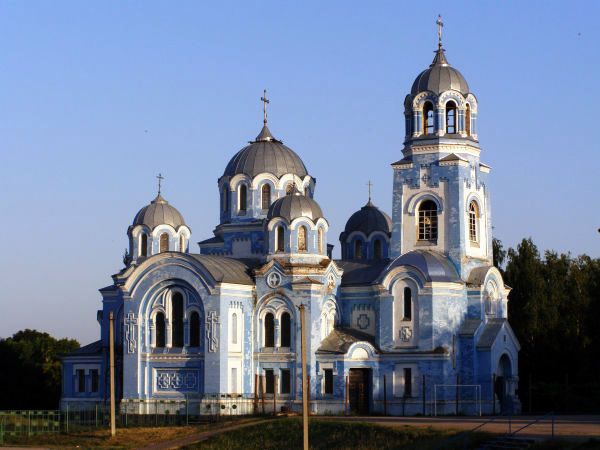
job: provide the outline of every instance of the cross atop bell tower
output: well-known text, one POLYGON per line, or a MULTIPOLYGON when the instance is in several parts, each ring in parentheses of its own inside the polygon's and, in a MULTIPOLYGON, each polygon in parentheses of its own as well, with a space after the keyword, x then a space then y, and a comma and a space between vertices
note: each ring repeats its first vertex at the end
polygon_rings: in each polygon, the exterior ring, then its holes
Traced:
POLYGON ((443 23, 441 15, 438 15, 438 17, 436 21, 438 38, 438 48, 441 49, 442 47, 442 33, 444 24, 443 23))
POLYGON ((271 103, 270 102, 270 101, 267 97, 267 93, 266 89, 264 89, 264 93, 262 97, 261 96, 261 100, 263 104, 263 117, 264 115, 263 122, 265 126, 267 123, 267 104, 271 103))

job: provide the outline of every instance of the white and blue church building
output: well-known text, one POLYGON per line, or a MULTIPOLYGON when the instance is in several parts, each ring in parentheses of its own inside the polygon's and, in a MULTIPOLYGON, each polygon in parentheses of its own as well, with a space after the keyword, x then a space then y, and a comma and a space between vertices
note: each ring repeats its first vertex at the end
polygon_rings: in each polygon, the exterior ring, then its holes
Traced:
POLYGON ((401 155, 393 164, 393 199, 389 215, 369 201, 349 218, 339 238, 341 258, 334 260, 327 216, 317 202, 316 181, 299 155, 271 133, 266 120, 257 137, 231 157, 218 181, 219 217, 214 236, 192 245, 190 228, 181 213, 160 193, 137 213, 127 229, 129 248, 124 268, 112 277, 112 284, 101 289, 102 307, 97 313, 99 340, 63 357, 62 407, 84 407, 107 401, 109 392, 109 314, 114 315, 116 356, 116 393, 122 409, 140 414, 156 412, 159 404, 180 404, 203 413, 207 397, 217 394, 239 400, 238 413, 251 412, 256 394, 296 410, 302 409, 300 305, 305 306, 310 407, 314 414, 353 412, 398 414, 454 414, 458 395, 462 413, 518 412, 518 342, 507 320, 509 290, 492 261, 492 215, 488 184, 491 168, 482 162, 477 130, 478 101, 462 74, 450 65, 440 41, 432 63, 417 76, 404 103, 406 133, 401 155))

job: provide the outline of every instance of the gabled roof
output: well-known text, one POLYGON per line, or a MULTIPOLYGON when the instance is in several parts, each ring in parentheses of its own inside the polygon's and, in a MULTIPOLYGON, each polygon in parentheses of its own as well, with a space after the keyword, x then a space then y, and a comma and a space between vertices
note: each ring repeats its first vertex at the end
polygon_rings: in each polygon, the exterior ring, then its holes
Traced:
POLYGON ((371 284, 376 280, 386 267, 390 260, 388 259, 384 259, 380 260, 372 260, 368 261, 352 260, 336 260, 335 262, 343 271, 341 283, 342 286, 358 285, 367 285, 371 284))
POLYGON ((101 339, 97 341, 93 342, 71 352, 67 354, 61 356, 64 357, 92 356, 101 355, 102 351, 102 344, 101 339))
POLYGON ((485 325, 477 344, 477 349, 490 349, 496 339, 504 324, 507 323, 507 319, 501 318, 494 318, 489 320, 485 325))
POLYGON ((463 321, 460 327, 458 333, 460 336, 469 337, 473 337, 482 322, 482 320, 478 318, 468 318, 463 321))
POLYGON ((370 335, 351 328, 336 328, 322 341, 321 346, 317 349, 317 353, 325 353, 346 354, 351 345, 357 342, 367 342, 375 348, 378 353, 380 351, 375 343, 374 337, 370 335))

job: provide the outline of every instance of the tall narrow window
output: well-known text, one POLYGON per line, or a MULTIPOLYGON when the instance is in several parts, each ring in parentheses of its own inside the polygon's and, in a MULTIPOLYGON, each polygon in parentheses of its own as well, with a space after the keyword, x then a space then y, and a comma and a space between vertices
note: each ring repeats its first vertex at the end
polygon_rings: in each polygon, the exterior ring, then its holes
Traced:
POLYGON ((403 303, 403 310, 404 308, 403 315, 403 320, 409 321, 412 320, 412 292, 410 288, 405 286, 404 290, 403 303))
POLYGON ((143 257, 147 257, 147 250, 148 240, 147 235, 148 234, 144 233, 141 235, 140 244, 139 255, 143 257))
POLYGON ((85 382, 85 370, 83 369, 77 369, 76 372, 77 392, 84 392, 86 391, 85 382))
POLYGON ((466 134, 470 136, 471 134, 471 114, 470 105, 468 104, 466 105, 465 118, 466 134))
POLYGON ((412 369, 410 368, 405 368, 403 369, 404 381, 404 396, 407 397, 411 397, 412 395, 412 369))
POLYGON ((265 183, 262 187, 261 191, 261 195, 262 209, 264 210, 268 210, 270 206, 271 202, 271 189, 270 185, 265 183))
POLYGON ((333 370, 331 369, 324 369, 324 394, 328 395, 333 394, 333 370))
POLYGON ((360 240, 355 240, 354 243, 354 259, 362 259, 362 241, 360 240))
POLYGON ((232 320, 231 327, 231 334, 232 332, 231 339, 231 343, 235 345, 237 345, 238 341, 238 318, 237 313, 233 313, 231 317, 231 322, 232 320))
POLYGON ((225 185, 222 190, 221 198, 222 204, 222 211, 226 213, 229 209, 229 192, 227 187, 225 185))
POLYGON ((190 335, 189 340, 190 338, 190 347, 200 347, 200 323, 199 316, 198 312, 193 311, 190 316, 190 324, 189 329, 190 335))
POLYGON ((479 232, 478 228, 479 216, 479 209, 476 202, 472 201, 469 206, 469 238, 472 243, 478 243, 479 239, 479 232))
POLYGON ((92 369, 90 370, 91 382, 91 392, 95 393, 99 391, 99 373, 98 369, 92 369))
POLYGON ((245 184, 241 184, 239 188, 239 190, 238 209, 240 213, 245 213, 247 209, 247 188, 245 184))
POLYGON ((284 312, 281 316, 281 347, 290 347, 291 341, 291 322, 290 313, 284 312))
POLYGON ((454 102, 451 101, 446 104, 446 134, 455 134, 456 132, 457 108, 454 102))
POLYGON ((275 251, 278 252, 283 252, 284 250, 284 230, 283 226, 277 226, 276 231, 276 246, 275 251))
POLYGON ((275 383, 274 370, 272 369, 266 369, 265 372, 265 392, 268 394, 274 394, 275 390, 275 383))
POLYGON ((184 235, 181 235, 180 238, 180 252, 185 252, 185 239, 184 235))
POLYGON ((286 185, 286 187, 285 192, 286 190, 286 195, 292 195, 293 193, 294 188, 294 184, 292 183, 290 183, 286 185))
POLYGON ((381 259, 382 257, 382 244, 380 239, 376 239, 374 242, 374 258, 377 259, 381 259))
POLYGON ((319 228, 318 231, 318 251, 321 255, 322 254, 324 253, 323 242, 323 234, 324 236, 323 228, 319 228))
POLYGON ((307 251, 307 230, 305 226, 300 226, 298 229, 298 251, 307 251))
POLYGON ((172 321, 172 346, 179 348, 183 347, 184 339, 183 314, 184 314, 183 307, 183 297, 181 293, 177 292, 172 295, 171 301, 172 321))
POLYGON ((283 394, 290 394, 291 390, 291 381, 290 370, 288 369, 281 369, 280 374, 280 393, 283 394))
POLYGON ((155 320, 156 340, 156 348, 164 348, 166 344, 165 319, 164 313, 160 312, 156 314, 155 320))
POLYGON ((434 242, 437 241, 438 233, 438 227, 437 206, 432 200, 426 200, 421 203, 419 207, 418 239, 422 241, 430 241, 434 242))
POLYGON ((435 123, 433 106, 430 102, 426 102, 424 108, 423 112, 424 122, 424 134, 429 135, 434 134, 435 128, 435 123))
POLYGON ((167 233, 164 233, 160 235, 160 253, 169 251, 169 237, 167 233))
POLYGON ((232 369, 231 367, 231 393, 237 393, 238 391, 238 373, 237 368, 233 367, 232 369))
POLYGON ((275 347, 274 336, 274 317, 272 313, 266 313, 264 321, 264 337, 265 347, 275 347))

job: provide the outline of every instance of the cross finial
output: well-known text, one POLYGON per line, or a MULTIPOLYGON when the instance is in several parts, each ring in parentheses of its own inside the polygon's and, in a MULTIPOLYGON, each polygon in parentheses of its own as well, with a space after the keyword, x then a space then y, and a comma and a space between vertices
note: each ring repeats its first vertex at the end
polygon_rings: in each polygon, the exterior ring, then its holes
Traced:
POLYGON ((162 194, 161 193, 161 188, 162 180, 164 180, 164 178, 160 172, 156 177, 158 180, 158 195, 162 194))
POLYGON ((441 15, 438 15, 437 21, 436 22, 437 26, 438 40, 438 46, 441 50, 442 46, 442 30, 444 25, 442 19, 441 15))
POLYGON ((264 93, 262 97, 261 96, 261 100, 263 103, 263 111, 264 118, 263 120, 265 126, 267 123, 267 104, 271 103, 269 102, 271 101, 267 99, 267 93, 266 89, 264 89, 264 93))
POLYGON ((368 188, 368 197, 370 203, 372 195, 372 189, 373 183, 369 180, 367 184, 368 188))

